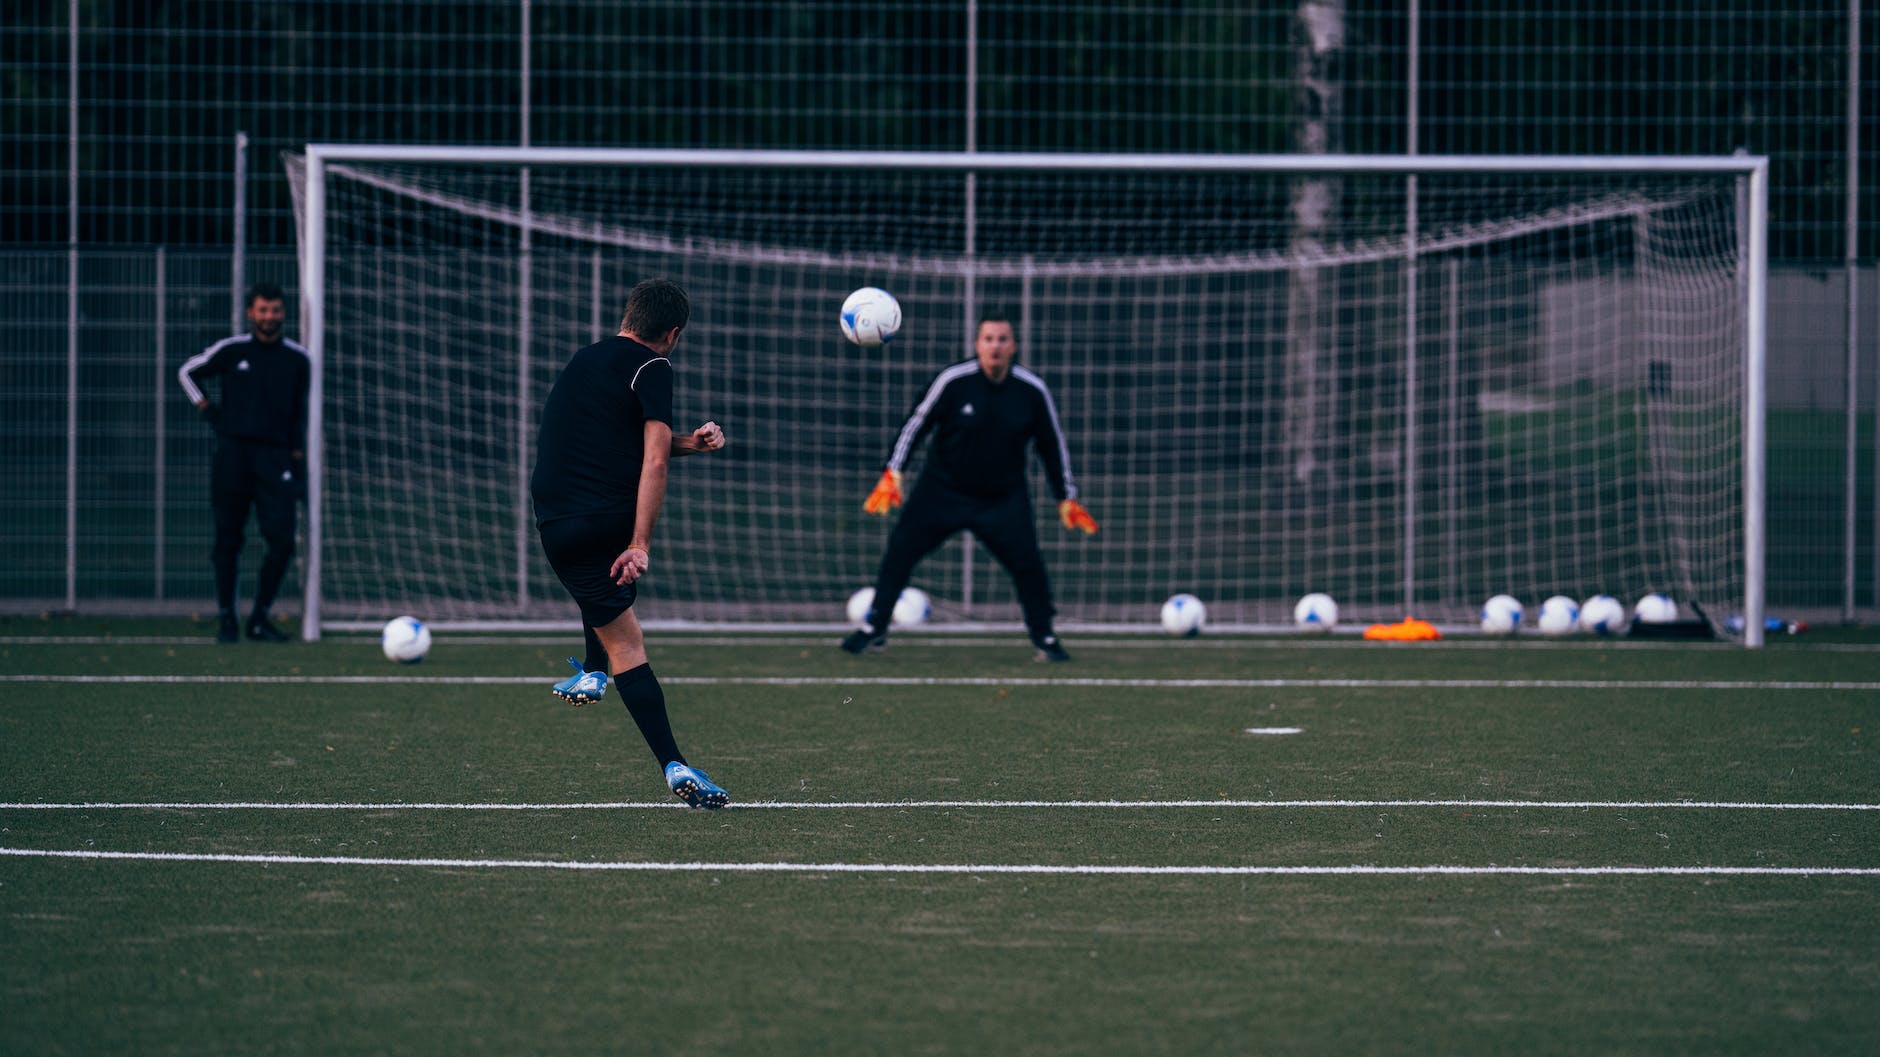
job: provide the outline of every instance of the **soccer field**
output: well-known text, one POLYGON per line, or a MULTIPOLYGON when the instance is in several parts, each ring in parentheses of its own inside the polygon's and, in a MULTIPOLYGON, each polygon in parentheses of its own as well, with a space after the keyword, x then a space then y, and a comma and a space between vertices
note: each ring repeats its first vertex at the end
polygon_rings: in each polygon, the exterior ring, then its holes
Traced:
POLYGON ((1814 631, 1754 652, 1717 644, 1515 640, 1392 645, 1333 639, 1069 637, 1073 665, 1033 665, 1021 636, 900 635, 882 655, 850 659, 826 635, 651 636, 682 749, 733 793, 733 810, 688 812, 668 795, 634 727, 614 699, 576 710, 547 694, 578 636, 442 636, 423 665, 390 666, 369 639, 219 648, 185 623, 0 619, 0 1054, 1108 1053, 1875 1053, 1880 1031, 1880 635, 1814 631))

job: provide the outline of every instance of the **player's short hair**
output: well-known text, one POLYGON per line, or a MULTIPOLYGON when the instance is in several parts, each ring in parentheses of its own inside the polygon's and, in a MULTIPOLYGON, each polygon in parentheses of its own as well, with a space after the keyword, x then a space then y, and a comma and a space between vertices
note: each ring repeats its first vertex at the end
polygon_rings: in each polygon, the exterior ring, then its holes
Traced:
POLYGON ((644 279, 629 291, 621 330, 643 339, 657 341, 676 328, 682 330, 689 322, 689 297, 679 285, 668 279, 644 279))
POLYGON ((998 310, 990 310, 981 314, 973 332, 977 335, 986 323, 1001 323, 1013 328, 1015 334, 1016 328, 1008 314, 998 310))
POLYGON ((259 283, 249 287, 246 291, 244 303, 245 307, 252 307, 256 301, 285 301, 282 289, 277 285, 270 283, 259 283))

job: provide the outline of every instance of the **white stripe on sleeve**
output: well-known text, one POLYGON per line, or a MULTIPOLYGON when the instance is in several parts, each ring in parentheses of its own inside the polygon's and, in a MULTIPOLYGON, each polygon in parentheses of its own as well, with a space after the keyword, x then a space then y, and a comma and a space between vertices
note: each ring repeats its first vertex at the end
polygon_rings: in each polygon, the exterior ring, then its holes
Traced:
POLYGON ((1078 494, 1071 469, 1071 463, 1067 445, 1055 405, 1047 386, 1039 376, 1020 366, 1013 365, 1013 375, 1037 389, 1043 397, 1052 429, 1057 441, 1065 499, 1075 499, 1078 494))
POLYGON ((187 397, 192 404, 200 404, 206 397, 193 380, 192 374, 210 362, 216 354, 229 344, 246 339, 248 335, 236 335, 216 342, 185 362, 178 371, 178 379, 187 397))
POLYGON ((900 471, 910 456, 913 443, 946 387, 958 378, 969 375, 980 369, 976 359, 957 364, 942 371, 936 378, 905 424, 892 451, 888 465, 889 469, 900 471))

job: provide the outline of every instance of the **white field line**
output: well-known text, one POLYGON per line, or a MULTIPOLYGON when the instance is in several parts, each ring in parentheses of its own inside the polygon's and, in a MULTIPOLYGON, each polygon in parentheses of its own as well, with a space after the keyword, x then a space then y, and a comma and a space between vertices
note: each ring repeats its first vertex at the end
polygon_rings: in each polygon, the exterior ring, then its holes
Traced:
MULTIPOLYGON (((1689 809, 1735 811, 1880 811, 1880 803, 1799 803, 1699 801, 1579 801, 1449 799, 1302 799, 1296 800, 1200 799, 1153 801, 1131 800, 968 800, 805 802, 755 801, 731 803, 726 810, 1010 809, 1170 809, 1203 808, 1283 809, 1298 808, 1392 808, 1601 809, 1689 809)), ((312 802, 237 802, 0 802, 0 810, 147 810, 424 811, 533 811, 687 809, 680 801, 569 803, 312 802)))
POLYGON ((0 847, 0 857, 302 865, 369 866, 466 869, 494 868, 575 871, 905 874, 1034 874, 1159 876, 1182 875, 1348 875, 1371 876, 1435 875, 1600 876, 1880 876, 1880 867, 1748 867, 1714 866, 1657 867, 1627 866, 1554 867, 1433 865, 1413 866, 1205 866, 997 864, 912 864, 866 863, 584 861, 482 859, 332 857, 6 848, 0 847))
MULTIPOLYGON (((803 677, 673 676, 660 678, 663 685, 813 687, 896 686, 1152 688, 1272 689, 1301 688, 1583 689, 1592 690, 1625 689, 1788 691, 1880 691, 1880 681, 1636 680, 1532 679, 1288 679, 1167 678, 807 676, 803 677)), ((0 683, 78 684, 335 685, 544 685, 552 681, 548 676, 430 676, 404 675, 340 676, 275 675, 101 675, 47 674, 0 674, 0 683)))

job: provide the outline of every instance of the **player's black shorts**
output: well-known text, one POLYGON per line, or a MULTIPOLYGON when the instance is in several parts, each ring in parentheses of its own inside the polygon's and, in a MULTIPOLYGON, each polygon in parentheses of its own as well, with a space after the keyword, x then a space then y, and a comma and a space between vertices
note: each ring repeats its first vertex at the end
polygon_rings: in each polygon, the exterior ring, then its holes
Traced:
POLYGON ((585 624, 591 627, 604 627, 632 607, 637 595, 636 584, 617 584, 609 572, 613 563, 631 540, 634 525, 631 513, 562 518, 538 525, 538 534, 549 564, 579 606, 585 624))

